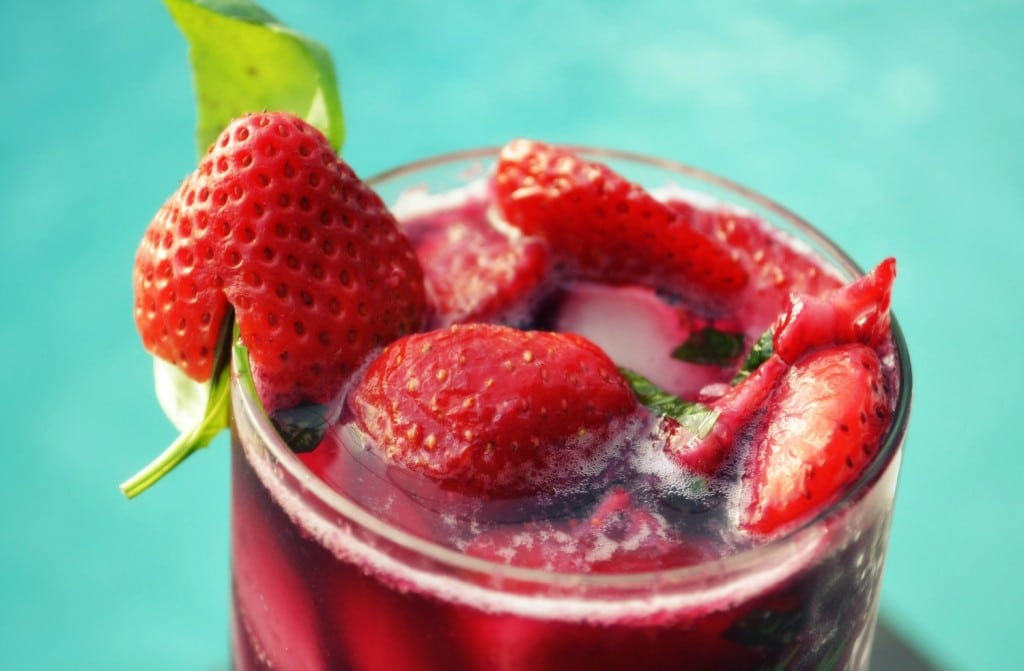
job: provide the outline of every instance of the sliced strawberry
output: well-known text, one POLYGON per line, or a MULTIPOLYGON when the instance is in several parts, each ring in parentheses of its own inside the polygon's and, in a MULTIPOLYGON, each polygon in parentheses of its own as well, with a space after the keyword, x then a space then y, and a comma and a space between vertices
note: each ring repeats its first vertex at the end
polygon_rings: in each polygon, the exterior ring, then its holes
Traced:
MULTIPOLYGON (((685 668, 704 669, 729 668, 744 652, 741 647, 722 638, 717 631, 710 635, 696 629, 692 614, 658 612, 608 626, 584 622, 534 618, 505 614, 493 614, 464 609, 457 612, 461 641, 472 669, 520 669, 560 671, 581 669, 679 668, 680 660, 687 660, 685 668)), ((712 557, 709 550, 675 531, 659 516, 636 506, 632 496, 622 489, 612 489, 588 517, 570 522, 530 523, 516 527, 498 528, 477 537, 465 551, 471 555, 514 566, 570 573, 631 573, 660 570, 696 564, 712 557)))
POLYGON ((242 340, 247 345, 260 393, 269 410, 307 402, 326 402, 372 349, 420 328, 425 306, 422 272, 409 244, 381 200, 335 154, 325 136, 293 115, 272 112, 246 116, 229 125, 199 165, 158 213, 138 249, 135 268, 136 320, 145 345, 154 355, 166 359, 197 381, 209 379, 225 315, 233 308, 242 340))
POLYGON ((783 377, 778 389, 769 400, 763 431, 756 440, 745 477, 750 491, 749 503, 742 512, 741 526, 754 533, 768 534, 820 510, 857 478, 874 456, 891 414, 888 390, 877 354, 869 347, 858 343, 811 351, 799 359, 783 377))
POLYGON ((748 297, 743 306, 744 320, 754 333, 758 334, 769 326, 777 315, 784 310, 792 293, 821 296, 837 289, 843 283, 837 276, 824 270, 820 262, 793 245, 792 241, 754 216, 722 206, 699 211, 690 203, 675 201, 668 203, 683 216, 689 216, 695 228, 710 236, 720 240, 737 254, 749 272, 748 297))
POLYGON ((597 573, 630 573, 661 570, 697 564, 712 557, 710 548, 686 538, 670 527, 662 517, 637 506, 631 496, 623 490, 612 490, 584 523, 578 534, 589 549, 586 556, 588 570, 597 573))
POLYGON ((473 321, 486 321, 513 324, 526 323, 531 306, 540 296, 548 278, 550 267, 550 253, 541 240, 521 236, 514 230, 501 230, 490 224, 485 214, 486 202, 471 201, 463 207, 440 213, 434 212, 404 221, 402 225, 413 245, 424 271, 427 290, 437 313, 435 321, 440 326, 473 321))
POLYGON ((727 247, 697 230, 676 212, 651 196, 643 188, 624 179, 607 166, 581 158, 571 151, 534 141, 516 140, 502 148, 494 180, 495 201, 508 222, 528 235, 538 235, 549 244, 556 260, 570 277, 620 284, 644 284, 705 307, 719 305, 747 285, 747 272, 727 247))
POLYGON ((456 490, 495 497, 543 491, 561 483, 579 481, 637 405, 634 397, 611 360, 597 347, 580 336, 542 332, 527 332, 503 326, 470 324, 405 337, 388 346, 372 363, 348 398, 357 422, 387 460, 426 475, 456 490))
POLYGON ((499 527, 474 537, 465 550, 468 555, 507 565, 565 573, 578 573, 584 570, 584 560, 574 532, 574 525, 559 521, 532 522, 519 526, 499 527))
POLYGON ((794 295, 787 309, 775 323, 773 342, 775 352, 790 364, 804 353, 816 347, 849 343, 860 343, 877 348, 890 337, 890 312, 891 294, 896 271, 895 260, 890 258, 883 261, 867 275, 840 288, 823 298, 809 295, 794 295))
POLYGON ((890 302, 896 262, 889 259, 880 264, 869 274, 831 292, 824 298, 808 295, 792 294, 782 314, 777 317, 772 332, 765 335, 764 342, 771 335, 771 345, 764 354, 765 359, 747 376, 719 396, 701 399, 720 414, 707 436, 700 436, 668 418, 662 420, 662 427, 668 436, 666 450, 677 462, 703 475, 712 475, 733 452, 737 436, 761 415, 769 398, 792 363, 808 352, 821 347, 858 343, 877 348, 890 337, 890 302))
POLYGON ((773 356, 757 368, 752 374, 720 396, 706 403, 717 416, 711 429, 703 436, 669 417, 661 419, 661 426, 666 435, 665 452, 677 463, 700 475, 712 476, 733 453, 739 435, 762 411, 765 403, 788 368, 778 356, 773 356))

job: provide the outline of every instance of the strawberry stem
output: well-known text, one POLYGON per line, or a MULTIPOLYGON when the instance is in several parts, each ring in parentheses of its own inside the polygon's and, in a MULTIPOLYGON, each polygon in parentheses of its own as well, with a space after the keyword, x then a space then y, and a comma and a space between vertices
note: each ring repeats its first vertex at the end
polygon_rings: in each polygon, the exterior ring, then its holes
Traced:
POLYGON ((125 497, 133 498, 158 481, 191 454, 200 448, 207 446, 229 424, 229 394, 230 366, 222 366, 218 374, 213 378, 204 414, 196 426, 180 434, 159 456, 119 486, 125 497))

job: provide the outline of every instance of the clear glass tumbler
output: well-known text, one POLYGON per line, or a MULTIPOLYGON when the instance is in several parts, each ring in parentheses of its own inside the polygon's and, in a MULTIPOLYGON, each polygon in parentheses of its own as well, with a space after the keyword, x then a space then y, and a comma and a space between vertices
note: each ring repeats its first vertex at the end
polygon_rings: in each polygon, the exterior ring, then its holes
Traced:
MULTIPOLYGON (((371 504, 356 502, 322 482, 278 437, 249 386, 236 374, 233 383, 232 472, 232 653, 234 669, 398 671, 512 671, 745 669, 866 669, 874 630, 884 559, 911 396, 911 373, 905 341, 893 322, 893 354, 899 385, 893 422, 873 462, 840 501, 787 535, 733 555, 683 568, 631 574, 564 574, 500 565, 436 544, 395 524, 371 504)), ((862 273, 854 262, 812 226, 768 199, 731 182, 678 163, 615 151, 582 149, 583 154, 606 163, 630 179, 652 188, 671 184, 745 210, 791 235, 850 280, 862 273)), ((444 193, 485 176, 498 149, 484 149, 442 156, 397 168, 370 180, 386 202, 395 203, 407 194, 444 193)))

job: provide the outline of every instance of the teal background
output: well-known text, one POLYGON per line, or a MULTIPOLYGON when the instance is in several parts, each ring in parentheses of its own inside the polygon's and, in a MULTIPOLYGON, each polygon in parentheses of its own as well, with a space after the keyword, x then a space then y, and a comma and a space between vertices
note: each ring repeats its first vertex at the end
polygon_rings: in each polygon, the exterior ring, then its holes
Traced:
MULTIPOLYGON (((266 7, 289 25, 324 42, 336 56, 348 121, 347 158, 363 175, 443 150, 502 143, 513 136, 611 146, 688 161, 765 192, 821 227, 865 266, 895 254, 901 270, 893 304, 911 348, 916 380, 915 401, 884 588, 883 615, 949 670, 1023 668, 1024 530, 1020 420, 1024 158, 1024 5, 1020 2, 684 2, 362 2, 266 1, 266 7)), ((123 501, 116 485, 174 438, 151 393, 150 365, 133 329, 130 274, 135 248, 149 219, 194 163, 194 108, 184 43, 161 3, 4 2, 0 46, 0 291, 0 378, 5 436, 0 479, 0 653, 4 669, 215 669, 227 660, 227 449, 223 437, 137 501, 123 501)))

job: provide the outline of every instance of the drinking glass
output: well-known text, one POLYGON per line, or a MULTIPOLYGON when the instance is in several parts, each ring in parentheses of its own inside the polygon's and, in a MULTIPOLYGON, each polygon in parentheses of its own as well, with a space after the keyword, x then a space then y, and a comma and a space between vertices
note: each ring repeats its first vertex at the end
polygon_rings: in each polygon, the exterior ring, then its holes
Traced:
MULTIPOLYGON (((905 342, 894 320, 892 352, 898 386, 893 422, 871 464, 841 498, 793 531, 764 544, 692 566, 625 574, 566 574, 499 564, 469 555, 423 537, 401 519, 415 515, 387 472, 371 468, 345 476, 372 494, 358 501, 323 482, 278 437, 236 360, 232 385, 232 653, 234 669, 369 671, 547 671, 634 669, 658 670, 866 669, 874 630, 886 548, 911 397, 911 371, 905 342)), ((578 147, 585 157, 602 161, 631 180, 656 189, 670 184, 711 202, 737 207, 784 231, 849 280, 862 274, 857 265, 814 227, 771 200, 737 184, 680 163, 618 151, 578 147)), ((369 180, 401 220, 409 205, 486 178, 499 150, 487 148, 445 155, 396 168, 369 180)))

